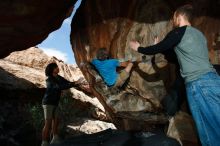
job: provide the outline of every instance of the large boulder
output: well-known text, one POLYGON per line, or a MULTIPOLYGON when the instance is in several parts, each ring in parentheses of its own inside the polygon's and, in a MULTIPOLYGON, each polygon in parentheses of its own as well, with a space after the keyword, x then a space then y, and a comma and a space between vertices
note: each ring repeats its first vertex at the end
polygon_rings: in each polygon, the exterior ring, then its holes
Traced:
POLYGON ((197 0, 193 1, 184 0, 180 1, 165 0, 167 1, 153 0, 141 0, 137 1, 133 0, 129 1, 123 0, 112 0, 104 1, 100 0, 88 1, 83 1, 79 9, 73 19, 72 24, 71 41, 76 61, 88 82, 92 85, 91 87, 93 92, 99 99, 114 120, 115 124, 126 129, 135 128, 129 124, 132 120, 139 121, 143 121, 157 123, 167 123, 167 118, 164 114, 163 108, 161 102, 173 83, 177 71, 174 65, 170 64, 169 60, 174 60, 170 52, 162 54, 157 54, 153 56, 144 56, 132 51, 129 47, 129 41, 134 39, 139 41, 142 46, 152 45, 154 37, 158 35, 161 40, 172 28, 172 24, 169 22, 174 10, 179 6, 190 2, 195 8, 195 15, 196 17, 193 24, 205 34, 207 38, 210 51, 211 60, 214 64, 213 58, 214 50, 213 42, 220 31, 220 15, 218 7, 220 6, 219 1, 211 1, 205 0, 201 2, 197 0), (97 50, 102 47, 107 48, 112 58, 117 58, 121 60, 128 60, 134 58, 138 60, 143 60, 132 71, 130 79, 124 89, 119 91, 111 90, 103 83, 98 74, 90 64, 91 59, 95 58, 97 50), (155 119, 153 120, 146 120, 148 119, 155 119))
MULTIPOLYGON (((65 78, 72 81, 75 81, 81 78, 84 78, 84 76, 76 65, 65 64, 62 60, 60 60, 53 56, 50 57, 43 52, 44 51, 39 48, 35 47, 32 47, 22 51, 17 51, 12 53, 8 56, 3 59, 5 61, 7 61, 13 64, 19 65, 25 67, 37 70, 43 74, 40 78, 45 79, 44 71, 46 67, 49 63, 55 62, 58 66, 60 70, 60 72, 59 74, 65 78)), ((8 67, 12 69, 14 68, 12 67, 8 67)))

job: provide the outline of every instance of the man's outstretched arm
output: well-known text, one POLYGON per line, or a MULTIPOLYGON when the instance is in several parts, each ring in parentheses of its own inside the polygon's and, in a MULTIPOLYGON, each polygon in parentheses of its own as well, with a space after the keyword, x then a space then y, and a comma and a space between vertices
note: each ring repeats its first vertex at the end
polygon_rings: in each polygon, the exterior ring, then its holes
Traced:
POLYGON ((167 50, 172 49, 181 41, 187 27, 185 26, 184 26, 175 29, 169 33, 167 35, 162 41, 154 45, 146 47, 140 47, 140 45, 139 43, 135 41, 131 41, 130 43, 130 47, 134 50, 139 52, 140 53, 147 55, 152 55, 163 52, 167 50))

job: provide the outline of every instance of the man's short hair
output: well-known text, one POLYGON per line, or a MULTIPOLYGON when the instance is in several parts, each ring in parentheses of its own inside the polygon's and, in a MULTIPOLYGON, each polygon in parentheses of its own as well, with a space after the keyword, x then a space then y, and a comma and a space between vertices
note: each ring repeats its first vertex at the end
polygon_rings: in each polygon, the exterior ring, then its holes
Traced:
POLYGON ((193 6, 189 4, 185 5, 184 5, 178 8, 177 9, 175 12, 177 16, 180 15, 184 15, 189 22, 192 22, 193 18, 193 14, 194 16, 193 11, 193 6))
POLYGON ((97 59, 102 61, 108 59, 109 57, 108 53, 106 49, 107 48, 100 48, 97 52, 97 56, 96 54, 97 59))

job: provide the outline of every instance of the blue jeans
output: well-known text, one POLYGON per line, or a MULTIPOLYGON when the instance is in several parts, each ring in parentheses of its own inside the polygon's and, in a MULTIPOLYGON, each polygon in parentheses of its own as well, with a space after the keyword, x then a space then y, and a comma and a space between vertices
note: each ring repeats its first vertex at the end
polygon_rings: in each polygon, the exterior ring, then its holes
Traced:
POLYGON ((190 82, 186 84, 187 96, 189 105, 194 121, 195 121, 200 140, 203 146, 220 146, 220 76, 213 72, 210 72, 203 75, 198 79, 194 81, 190 82))

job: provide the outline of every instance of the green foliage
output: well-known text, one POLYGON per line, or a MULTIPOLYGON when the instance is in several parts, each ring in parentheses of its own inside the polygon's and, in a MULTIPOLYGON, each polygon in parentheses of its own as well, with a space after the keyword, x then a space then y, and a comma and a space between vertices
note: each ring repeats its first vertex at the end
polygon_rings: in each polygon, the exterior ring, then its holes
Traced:
POLYGON ((43 109, 41 103, 37 103, 33 104, 29 104, 27 107, 27 109, 31 116, 32 120, 30 121, 29 122, 35 127, 36 131, 41 131, 42 127, 43 127, 44 121, 43 109))
MULTIPOLYGON (((28 104, 26 110, 30 113, 31 117, 32 120, 28 121, 36 128, 36 131, 41 131, 43 127, 44 121, 44 112, 41 103, 36 103, 34 104, 32 103, 28 104)), ((71 97, 65 96, 67 97, 61 97, 59 106, 60 114, 62 120, 61 122, 69 121, 71 117, 72 118, 75 117, 75 111, 73 107, 74 107, 74 101, 71 97)))
MULTIPOLYGON (((87 115, 87 110, 83 110, 79 107, 81 106, 79 102, 75 99, 72 98, 72 94, 66 94, 60 98, 59 106, 60 114, 60 119, 59 132, 64 138, 67 133, 66 132, 66 128, 68 124, 74 122, 74 120, 75 118, 83 115, 87 115)), ((38 137, 40 140, 41 133, 44 123, 44 114, 42 106, 43 105, 39 102, 40 103, 29 103, 26 108, 27 112, 30 114, 31 118, 30 118, 31 120, 27 121, 35 128, 36 134, 40 137, 38 137)))
POLYGON ((61 119, 62 120, 61 123, 63 125, 60 125, 64 128, 63 126, 65 126, 69 123, 66 122, 71 122, 72 119, 76 117, 77 111, 76 106, 75 108, 76 102, 72 97, 66 96, 62 96, 64 97, 61 97, 59 106, 61 119))

